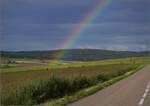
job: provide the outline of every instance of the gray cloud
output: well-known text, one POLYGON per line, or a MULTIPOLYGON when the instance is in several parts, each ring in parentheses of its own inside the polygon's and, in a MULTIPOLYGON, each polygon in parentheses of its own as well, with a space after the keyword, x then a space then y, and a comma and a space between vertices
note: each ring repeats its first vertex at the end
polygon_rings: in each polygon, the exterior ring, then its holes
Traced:
MULTIPOLYGON (((78 25, 89 12, 95 5, 99 0, 93 0, 95 1, 87 0, 2 0, 2 24, 1 24, 3 28, 0 32, 2 35, 2 45, 3 43, 2 50, 30 50, 41 49, 39 50, 48 49, 56 49, 67 39, 70 34, 74 29, 76 25, 78 25)), ((86 48, 97 48, 101 49, 124 50, 135 50, 139 51, 145 50, 149 50, 150 40, 150 33, 149 29, 150 25, 150 17, 149 13, 150 7, 149 0, 113 0, 109 7, 105 8, 102 13, 98 15, 94 21, 90 23, 86 23, 86 27, 84 32, 76 41, 72 48, 79 48, 77 47, 86 48)))

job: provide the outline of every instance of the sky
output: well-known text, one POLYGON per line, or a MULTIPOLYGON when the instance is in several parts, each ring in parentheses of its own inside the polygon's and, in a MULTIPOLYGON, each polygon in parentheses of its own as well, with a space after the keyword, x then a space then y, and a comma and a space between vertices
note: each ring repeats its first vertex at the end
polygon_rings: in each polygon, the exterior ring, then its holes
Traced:
MULTIPOLYGON (((75 27, 76 25, 80 24, 81 20, 89 14, 89 13, 96 5, 100 0, 1 0, 0 10, 2 15, 1 18, 0 32, 1 36, 1 49, 9 51, 18 51, 41 50, 47 50, 64 49, 60 47, 66 40, 71 32, 75 27)), ((88 27, 84 33, 80 36, 70 48, 80 48, 84 49, 86 48, 97 49, 101 49, 121 51, 145 51, 150 50, 150 0, 112 0, 109 6, 105 7, 102 13, 97 16, 97 18, 90 23, 86 23, 88 27)))

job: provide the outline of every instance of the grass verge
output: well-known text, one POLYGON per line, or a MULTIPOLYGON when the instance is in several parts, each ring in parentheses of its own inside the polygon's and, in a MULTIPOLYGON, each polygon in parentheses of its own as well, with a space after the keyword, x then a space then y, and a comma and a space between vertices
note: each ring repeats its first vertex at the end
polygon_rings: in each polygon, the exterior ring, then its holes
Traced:
POLYGON ((51 105, 61 105, 69 103, 77 100, 83 97, 91 94, 95 92, 124 78, 132 74, 138 70, 145 66, 146 65, 143 65, 139 67, 135 66, 129 67, 125 69, 114 72, 105 73, 97 75, 98 76, 90 77, 80 76, 72 78, 68 78, 51 76, 44 79, 36 83, 32 83, 26 86, 19 88, 14 92, 12 92, 4 96, 2 96, 1 100, 2 104, 7 105, 31 105, 40 104, 45 102, 50 99, 51 102, 52 100, 52 103, 50 102, 51 105), (68 95, 73 95, 71 96, 68 95))
POLYGON ((142 65, 141 65, 138 67, 137 68, 125 73, 125 74, 122 75, 109 80, 102 83, 100 82, 97 84, 91 87, 86 88, 79 91, 73 94, 68 96, 69 95, 67 95, 62 98, 57 99, 49 100, 43 104, 40 105, 44 106, 46 105, 53 106, 55 105, 60 106, 74 102, 82 98, 92 94, 104 88, 117 82, 118 81, 119 81, 127 77, 132 75, 136 72, 141 69, 148 64, 144 64, 142 65))

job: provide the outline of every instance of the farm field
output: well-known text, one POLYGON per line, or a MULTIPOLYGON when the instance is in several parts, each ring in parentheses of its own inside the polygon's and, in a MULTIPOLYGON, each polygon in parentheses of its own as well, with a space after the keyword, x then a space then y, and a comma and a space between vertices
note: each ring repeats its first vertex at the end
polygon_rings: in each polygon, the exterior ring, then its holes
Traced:
POLYGON ((1 73, 4 74, 16 72, 21 72, 32 71, 36 71, 47 70, 48 67, 48 70, 52 70, 68 68, 79 68, 83 67, 98 66, 105 66, 117 64, 131 64, 133 63, 138 64, 142 64, 140 63, 149 61, 148 57, 139 57, 137 58, 127 58, 119 59, 105 60, 99 61, 85 62, 63 61, 59 63, 53 64, 53 60, 51 61, 47 60, 34 60, 30 59, 26 60, 22 59, 21 60, 15 59, 17 60, 13 59, 14 62, 15 60, 15 63, 7 63, 2 61, 2 63, 0 64, 7 66, 5 65, 11 66, 9 67, 7 67, 1 68, 1 73), (16 67, 11 67, 13 65, 18 66, 16 67), (42 62, 44 61, 44 63, 42 62))
POLYGON ((52 75, 56 76, 65 77, 71 77, 80 75, 91 76, 97 75, 104 72, 110 72, 110 71, 112 72, 117 70, 124 69, 128 67, 131 67, 131 65, 118 64, 118 65, 101 66, 97 66, 81 68, 70 68, 62 69, 50 70, 38 71, 24 72, 20 72, 4 74, 1 75, 1 82, 3 86, 2 88, 2 92, 7 92, 11 90, 13 90, 19 86, 23 85, 32 80, 32 81, 34 80, 38 80, 42 78, 42 77, 46 77, 52 74, 52 75))
MULTIPOLYGON (((113 78, 114 76, 118 76, 118 73, 122 71, 127 72, 131 70, 135 69, 139 66, 143 65, 144 66, 149 63, 150 59, 150 58, 146 57, 140 57, 138 58, 133 58, 117 59, 100 61, 86 62, 63 62, 55 64, 54 64, 50 62, 44 62, 44 63, 39 60, 12 60, 16 62, 8 64, 4 63, 2 64, 9 65, 15 65, 15 67, 5 67, 1 69, 1 73, 2 95, 7 95, 8 93, 15 92, 18 87, 23 87, 27 85, 32 82, 33 83, 37 83, 46 78, 50 76, 58 77, 66 79, 70 79, 82 76, 84 76, 90 79, 90 78, 94 78, 98 76, 98 75, 102 75, 105 73, 114 75, 113 76, 107 79, 113 78), (34 64, 36 65, 31 65, 34 64)), ((96 81, 95 85, 96 84, 98 80, 94 80, 96 81)), ((82 89, 82 87, 79 89, 78 90, 82 89)), ((89 85, 92 86, 93 84, 89 85)), ((119 74, 122 75, 122 74, 123 73, 119 74)))

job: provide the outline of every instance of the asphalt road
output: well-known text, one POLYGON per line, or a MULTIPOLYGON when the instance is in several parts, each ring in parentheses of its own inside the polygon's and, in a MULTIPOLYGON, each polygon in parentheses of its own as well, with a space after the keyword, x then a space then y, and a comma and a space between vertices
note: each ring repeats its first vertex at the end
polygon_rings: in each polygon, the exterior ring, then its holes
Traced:
POLYGON ((150 106, 150 64, 144 68, 133 75, 122 80, 94 94, 79 100, 73 103, 66 105, 69 106, 150 106))

